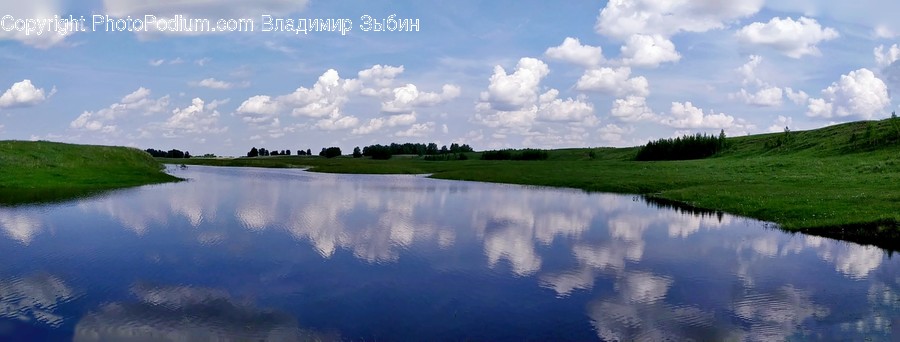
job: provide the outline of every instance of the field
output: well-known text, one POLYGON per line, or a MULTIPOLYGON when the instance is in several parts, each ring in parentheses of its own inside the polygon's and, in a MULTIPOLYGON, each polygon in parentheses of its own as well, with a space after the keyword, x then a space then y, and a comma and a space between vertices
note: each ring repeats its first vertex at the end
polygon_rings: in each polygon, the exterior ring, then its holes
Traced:
MULTIPOLYGON (((646 162, 633 160, 639 148, 562 149, 550 151, 549 159, 544 161, 478 161, 478 153, 472 153, 466 161, 427 161, 420 158, 395 158, 387 160, 285 156, 281 157, 221 159, 191 159, 186 163, 225 166, 287 167, 310 167, 311 171, 337 173, 406 174, 429 174, 435 178, 577 188, 584 190, 635 194, 700 210, 721 211, 776 223, 779 228, 868 242, 886 239, 897 241, 900 237, 900 121, 888 119, 876 122, 857 122, 808 131, 779 133, 729 138, 725 150, 713 157, 699 160, 646 162)), ((172 164, 185 161, 161 160, 172 164)))
POLYGON ((0 141, 0 204, 7 205, 26 203, 58 201, 89 195, 108 190, 150 184, 176 181, 179 179, 163 172, 160 164, 146 153, 134 148, 76 145, 46 142, 0 141))

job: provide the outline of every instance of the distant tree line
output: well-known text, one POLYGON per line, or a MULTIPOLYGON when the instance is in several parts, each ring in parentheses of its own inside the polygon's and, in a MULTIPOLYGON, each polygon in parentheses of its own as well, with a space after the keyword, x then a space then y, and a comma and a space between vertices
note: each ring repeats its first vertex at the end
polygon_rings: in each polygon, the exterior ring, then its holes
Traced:
MULTIPOLYGON (((427 159, 430 160, 464 160, 468 158, 461 154, 475 151, 469 145, 453 143, 449 147, 446 145, 440 147, 435 143, 424 144, 422 143, 405 143, 403 144, 393 143, 389 145, 381 145, 379 144, 367 146, 362 148, 358 147, 354 148, 352 155, 355 158, 370 157, 374 159, 388 159, 395 155, 442 156, 446 157, 427 159)), ((271 151, 264 148, 258 148, 254 147, 247 153, 247 157, 288 156, 292 155, 292 150, 271 151)), ((338 147, 322 148, 318 155, 323 157, 330 158, 341 156, 343 151, 338 147)), ((302 156, 312 156, 311 149, 304 150, 297 150, 295 155, 302 156)))
MULTIPOLYGON (((359 154, 354 153, 354 157, 370 157, 374 159, 389 159, 394 155, 407 155, 430 156, 454 154, 455 155, 474 151, 469 145, 465 144, 461 145, 456 143, 451 144, 449 147, 445 145, 439 148, 436 143, 422 144, 424 143, 405 143, 403 144, 393 143, 389 145, 382 145, 378 144, 363 147, 359 154)), ((355 148, 354 152, 357 152, 355 148)))
POLYGON ((171 158, 180 159, 191 158, 190 152, 185 151, 183 152, 179 150, 174 149, 167 151, 151 149, 144 150, 153 157, 160 158, 171 158))
MULTIPOLYGON (((264 148, 260 148, 252 147, 250 151, 247 153, 247 157, 253 157, 276 156, 292 156, 292 151, 288 149, 271 151, 264 148)), ((301 156, 312 155, 310 149, 304 150, 297 150, 295 155, 301 156)))
POLYGON ((506 149, 502 150, 494 150, 482 152, 481 157, 482 160, 544 160, 548 159, 549 155, 547 151, 538 149, 525 149, 521 150, 506 149))
POLYGON ((726 148, 726 137, 723 129, 718 136, 702 134, 686 135, 676 138, 660 139, 656 141, 651 141, 640 149, 636 157, 637 161, 676 160, 681 160, 700 159, 712 156, 726 148))

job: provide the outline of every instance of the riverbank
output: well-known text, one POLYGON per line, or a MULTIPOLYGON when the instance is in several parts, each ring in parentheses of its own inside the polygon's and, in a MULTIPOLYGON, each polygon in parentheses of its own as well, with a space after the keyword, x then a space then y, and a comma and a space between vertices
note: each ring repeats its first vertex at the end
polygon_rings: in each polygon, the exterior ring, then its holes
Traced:
POLYGON ((549 159, 544 161, 482 161, 475 152, 465 161, 427 161, 420 158, 395 158, 387 160, 285 156, 281 157, 179 160, 178 163, 223 166, 284 167, 310 167, 314 172, 389 174, 431 174, 433 178, 576 188, 591 191, 636 194, 676 202, 692 207, 725 212, 775 223, 782 229, 823 235, 848 234, 853 231, 876 236, 896 236, 900 222, 900 145, 893 136, 896 122, 885 120, 877 122, 857 122, 808 131, 770 134, 728 138, 728 148, 717 156, 700 160, 644 162, 633 161, 638 148, 611 148, 551 150, 549 159))
POLYGON ((105 191, 143 185, 178 181, 179 179, 163 172, 162 166, 147 153, 133 148, 102 146, 78 145, 48 142, 0 141, 0 205, 10 205, 59 201, 91 195, 105 191))

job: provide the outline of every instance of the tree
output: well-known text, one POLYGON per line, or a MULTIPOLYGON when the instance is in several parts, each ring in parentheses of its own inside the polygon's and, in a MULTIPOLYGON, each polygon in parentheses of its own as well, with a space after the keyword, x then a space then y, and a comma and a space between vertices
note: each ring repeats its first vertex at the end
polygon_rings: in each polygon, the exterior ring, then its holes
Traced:
POLYGON ((448 147, 445 145, 443 145, 440 151, 440 154, 447 154, 449 151, 448 147))
POLYGON ((270 154, 270 155, 275 156, 276 156, 280 155, 279 151, 272 151, 270 154))
POLYGON ((718 137, 699 133, 694 135, 685 135, 681 137, 664 139, 649 142, 644 146, 639 149, 635 158, 639 161, 666 160, 678 160, 701 159, 714 155, 722 150, 722 134, 718 137))
POLYGON ((306 152, 303 150, 297 150, 297 154, 298 156, 302 156, 306 155, 306 152))
POLYGON ((438 147, 436 143, 429 143, 427 146, 425 153, 430 155, 437 154, 438 152, 438 147))
POLYGON ((181 151, 176 149, 171 149, 173 150, 168 151, 166 157, 169 158, 174 158, 178 159, 185 158, 185 156, 184 152, 181 151))
POLYGON ((165 151, 153 149, 152 148, 150 149, 144 150, 152 156, 158 158, 165 158, 167 154, 165 151))
POLYGON ((896 112, 892 112, 890 123, 891 125, 894 129, 896 134, 895 138, 896 140, 900 140, 900 123, 898 123, 896 112))
POLYGON ((363 147, 362 152, 363 156, 367 156, 373 159, 382 160, 386 160, 392 158, 393 150, 392 146, 387 146, 378 144, 380 145, 374 145, 363 147))
POLYGON ((719 150, 724 149, 726 142, 726 136, 723 128, 720 132, 718 139, 719 139, 719 150))
POLYGON ((361 151, 360 146, 359 148, 358 146, 354 148, 353 153, 353 158, 361 158, 363 155, 361 151))
POLYGON ((247 157, 257 157, 259 156, 259 152, 257 148, 255 147, 254 147, 247 153, 247 157))
POLYGON ((331 158, 338 157, 342 155, 342 150, 338 147, 331 147, 327 148, 323 148, 321 152, 320 151, 320 156, 326 157, 327 158, 331 158))
POLYGON ((313 155, 311 153, 311 149, 307 149, 306 151, 306 155, 311 155, 309 156, 313 155))
POLYGON ((287 150, 283 151, 283 154, 289 156, 290 156, 292 152, 290 151, 292 150, 287 150))

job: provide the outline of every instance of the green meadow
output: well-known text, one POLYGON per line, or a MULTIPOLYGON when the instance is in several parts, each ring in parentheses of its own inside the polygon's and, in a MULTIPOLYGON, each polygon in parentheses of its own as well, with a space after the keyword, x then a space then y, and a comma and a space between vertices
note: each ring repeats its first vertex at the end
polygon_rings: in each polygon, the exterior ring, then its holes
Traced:
POLYGON ((0 141, 0 204, 6 205, 63 200, 90 195, 109 190, 151 184, 175 181, 179 179, 164 172, 160 164, 146 153, 135 148, 77 145, 47 142, 0 141))

